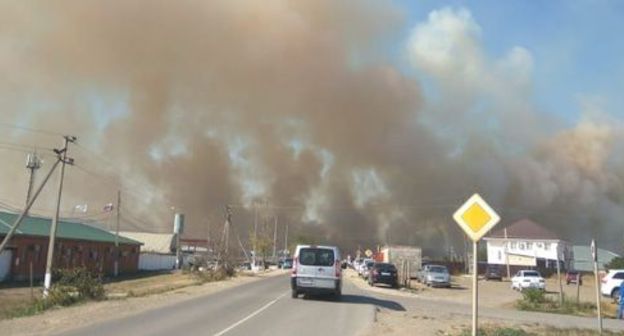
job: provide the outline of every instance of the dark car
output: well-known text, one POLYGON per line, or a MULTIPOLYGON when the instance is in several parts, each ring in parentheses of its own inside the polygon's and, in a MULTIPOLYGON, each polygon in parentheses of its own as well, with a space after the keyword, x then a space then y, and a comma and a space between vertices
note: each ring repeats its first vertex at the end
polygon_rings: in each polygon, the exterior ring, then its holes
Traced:
POLYGON ((576 284, 578 278, 579 283, 577 284, 581 285, 583 284, 582 279, 582 275, 577 271, 568 271, 566 274, 566 284, 568 285, 572 283, 576 284))
POLYGON ((292 269, 293 267, 293 259, 291 258, 286 258, 288 259, 284 259, 282 263, 282 269, 292 269))
POLYGON ((485 279, 488 280, 497 280, 502 281, 502 271, 500 267, 498 266, 492 265, 488 265, 486 269, 485 275, 485 279))
POLYGON ((369 272, 368 281, 370 286, 374 286, 379 283, 390 285, 391 287, 396 288, 398 287, 398 283, 397 270, 394 264, 387 263, 374 263, 369 272))

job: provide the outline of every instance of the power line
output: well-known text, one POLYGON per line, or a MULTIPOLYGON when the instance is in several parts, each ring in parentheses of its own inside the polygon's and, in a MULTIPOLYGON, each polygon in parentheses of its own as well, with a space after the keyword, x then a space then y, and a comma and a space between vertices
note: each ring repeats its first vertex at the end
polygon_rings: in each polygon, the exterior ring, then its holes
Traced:
POLYGON ((57 132, 46 130, 32 128, 19 125, 2 122, 0 122, 0 127, 15 129, 28 132, 35 133, 43 134, 53 136, 63 136, 63 134, 57 132))

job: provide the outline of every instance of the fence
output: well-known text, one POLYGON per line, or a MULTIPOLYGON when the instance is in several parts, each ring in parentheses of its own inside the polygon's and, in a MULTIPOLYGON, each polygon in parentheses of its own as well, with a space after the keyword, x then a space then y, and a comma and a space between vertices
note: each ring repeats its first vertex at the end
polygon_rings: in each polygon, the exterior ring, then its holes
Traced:
POLYGON ((145 253, 141 253, 139 256, 139 270, 153 271, 158 270, 170 270, 175 268, 176 260, 176 256, 174 255, 155 254, 145 253))

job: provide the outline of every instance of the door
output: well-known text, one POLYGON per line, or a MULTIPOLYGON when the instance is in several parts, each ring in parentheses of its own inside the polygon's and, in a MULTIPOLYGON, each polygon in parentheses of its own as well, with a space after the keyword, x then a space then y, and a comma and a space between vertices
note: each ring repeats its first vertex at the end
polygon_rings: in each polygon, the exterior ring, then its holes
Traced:
POLYGON ((310 247, 308 248, 303 248, 299 251, 298 270, 298 283, 304 286, 325 287, 330 288, 334 286, 335 272, 335 254, 333 249, 310 247))
POLYGON ((2 281, 6 279, 10 273, 11 268, 12 256, 12 251, 10 250, 4 250, 0 255, 0 281, 2 281))

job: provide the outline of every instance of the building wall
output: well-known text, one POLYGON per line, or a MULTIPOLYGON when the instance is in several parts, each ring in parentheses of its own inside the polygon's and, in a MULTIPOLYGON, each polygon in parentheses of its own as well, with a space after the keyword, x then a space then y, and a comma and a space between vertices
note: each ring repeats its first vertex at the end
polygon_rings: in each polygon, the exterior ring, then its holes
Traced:
POLYGON ((505 264, 506 262, 505 258, 506 252, 510 254, 529 256, 541 259, 557 260, 557 256, 558 250, 560 255, 564 255, 565 246, 565 242, 553 240, 533 240, 509 239, 506 241, 503 239, 487 239, 488 263, 493 264, 505 264))
POLYGON ((139 270, 153 271, 158 270, 171 270, 175 268, 176 260, 176 256, 174 255, 163 254, 147 253, 141 253, 139 256, 139 270))
MULTIPOLYGON (((85 267, 90 270, 101 274, 110 275, 114 270, 115 248, 113 243, 60 239, 56 240, 54 258, 54 269, 64 268, 85 267)), ((44 278, 47 255, 48 237, 24 236, 13 236, 9 245, 12 251, 11 269, 10 274, 13 280, 24 280, 29 278, 31 263, 33 271, 33 277, 37 279, 44 278)), ((120 256, 119 269, 120 273, 132 273, 138 271, 139 245, 120 244, 120 256)))
POLYGON ((10 272, 11 266, 12 255, 12 251, 8 250, 4 250, 0 255, 0 281, 2 281, 7 277, 8 277, 10 272))

